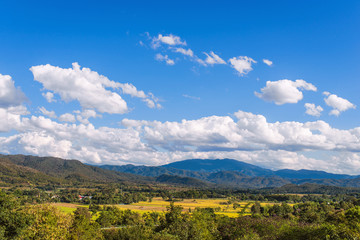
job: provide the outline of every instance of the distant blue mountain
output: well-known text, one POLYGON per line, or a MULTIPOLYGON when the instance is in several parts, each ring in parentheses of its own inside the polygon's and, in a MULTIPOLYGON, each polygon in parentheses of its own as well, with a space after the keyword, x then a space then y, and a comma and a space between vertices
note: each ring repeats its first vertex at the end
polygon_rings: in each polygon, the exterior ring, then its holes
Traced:
POLYGON ((193 185, 210 184, 216 184, 220 186, 250 188, 277 187, 292 183, 295 184, 303 184, 305 183, 320 184, 332 186, 355 187, 360 187, 360 180, 359 176, 353 176, 349 175, 328 173, 323 171, 307 170, 293 170, 287 169, 274 171, 243 162, 231 159, 216 159, 212 160, 206 159, 190 159, 159 166, 142 166, 126 165, 118 166, 104 165, 99 167, 106 169, 152 177, 161 177, 157 180, 182 183, 190 183, 193 185), (193 179, 201 180, 203 182, 197 182, 193 179), (176 178, 170 176, 177 176, 176 178))
POLYGON ((171 163, 160 167, 180 169, 192 171, 207 172, 231 171, 235 171, 239 172, 248 176, 265 176, 274 175, 273 171, 243 162, 231 159, 216 159, 212 160, 196 159, 188 159, 190 160, 185 160, 171 163))
POLYGON ((243 162, 231 159, 216 159, 212 160, 196 159, 188 159, 190 160, 185 160, 171 163, 160 167, 186 170, 190 171, 207 172, 232 171, 236 171, 249 176, 278 176, 283 178, 292 179, 354 179, 360 176, 355 176, 343 174, 338 174, 328 173, 324 171, 311 170, 307 170, 303 169, 299 170, 284 169, 282 170, 274 171, 267 169, 243 162))
POLYGON ((299 170, 284 169, 282 170, 274 171, 274 174, 283 178, 296 179, 353 179, 358 177, 359 176, 354 176, 342 174, 338 174, 328 173, 324 171, 308 170, 303 169, 299 170))

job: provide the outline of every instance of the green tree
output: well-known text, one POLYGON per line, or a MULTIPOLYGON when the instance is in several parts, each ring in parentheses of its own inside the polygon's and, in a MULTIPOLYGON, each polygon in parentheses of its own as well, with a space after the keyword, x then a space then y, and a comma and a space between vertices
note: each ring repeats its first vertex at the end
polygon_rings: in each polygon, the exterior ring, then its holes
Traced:
POLYGON ((71 223, 71 215, 67 214, 61 212, 55 207, 48 205, 36 205, 30 207, 26 209, 26 213, 32 217, 29 227, 25 229, 20 238, 21 239, 34 239, 49 240, 56 239, 58 240, 67 239, 68 237, 69 228, 71 223))
POLYGON ((19 207, 19 204, 13 196, 7 194, 0 190, 0 239, 5 239, 10 238, 8 239, 16 238, 21 232, 29 223, 29 217, 24 213, 23 213, 19 207))
POLYGON ((99 224, 95 222, 93 224, 91 221, 91 215, 87 208, 82 207, 78 207, 75 211, 73 217, 72 224, 70 228, 70 239, 75 240, 83 240, 98 239, 102 239, 102 237, 99 224))

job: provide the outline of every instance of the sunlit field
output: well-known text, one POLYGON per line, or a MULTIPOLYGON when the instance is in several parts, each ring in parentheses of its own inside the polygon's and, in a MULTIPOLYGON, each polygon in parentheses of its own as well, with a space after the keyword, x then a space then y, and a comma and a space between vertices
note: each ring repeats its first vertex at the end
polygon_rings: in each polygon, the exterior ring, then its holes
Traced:
MULTIPOLYGON (((196 208, 213 208, 216 214, 222 214, 231 217, 236 217, 240 214, 245 215, 250 214, 250 209, 254 202, 247 202, 245 201, 241 202, 229 203, 227 199, 185 199, 183 200, 175 200, 174 205, 178 206, 182 206, 184 212, 190 212, 196 208)), ((166 201, 161 198, 153 198, 151 202, 147 201, 143 201, 126 205, 118 204, 120 205, 111 205, 123 210, 128 209, 139 213, 143 213, 155 211, 156 212, 165 212, 170 203, 169 201, 166 201)), ((75 204, 65 203, 54 203, 53 205, 57 207, 62 211, 66 213, 72 213, 78 207, 88 207, 88 205, 75 204)), ((261 205, 273 205, 273 203, 261 203, 261 205)))

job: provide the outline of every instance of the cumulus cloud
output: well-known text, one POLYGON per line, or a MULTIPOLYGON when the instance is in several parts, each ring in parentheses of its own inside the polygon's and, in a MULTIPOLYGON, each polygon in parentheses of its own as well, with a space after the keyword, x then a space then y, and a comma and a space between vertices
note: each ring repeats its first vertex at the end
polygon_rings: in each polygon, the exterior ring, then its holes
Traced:
POLYGON ((45 107, 40 107, 39 109, 42 114, 51 118, 57 118, 57 117, 54 111, 49 111, 44 108, 45 107))
POLYGON ((329 92, 324 92, 323 94, 327 96, 324 100, 327 105, 333 108, 333 110, 331 110, 329 114, 332 115, 339 116, 341 112, 342 112, 346 111, 350 109, 354 109, 357 107, 352 103, 350 102, 346 99, 339 97, 338 96, 334 94, 330 94, 329 92))
POLYGON ((226 62, 212 51, 208 54, 209 53, 203 53, 208 57, 205 60, 206 63, 211 65, 218 64, 226 64, 226 62))
POLYGON ((163 55, 159 53, 155 55, 155 59, 158 61, 162 62, 162 61, 166 62, 167 65, 173 65, 175 64, 174 60, 171 59, 167 56, 169 55, 163 55))
POLYGON ((276 103, 274 104, 281 105, 287 103, 296 103, 303 99, 303 94, 301 90, 316 91, 318 90, 314 85, 303 80, 299 80, 293 81, 285 79, 284 80, 272 81, 267 81, 265 87, 261 89, 261 93, 255 92, 256 96, 267 101, 272 101, 276 103))
POLYGON ((118 83, 117 86, 122 89, 122 90, 124 94, 128 94, 133 97, 143 98, 147 98, 148 96, 142 91, 137 90, 137 88, 133 85, 128 83, 122 84, 124 83, 118 83))
POLYGON ((274 63, 272 61, 267 59, 263 59, 263 63, 264 63, 269 66, 270 66, 274 63))
POLYGON ((62 100, 68 102, 77 99, 83 108, 93 108, 100 112, 123 114, 129 110, 126 103, 118 93, 105 89, 108 88, 117 88, 117 83, 108 79, 104 76, 100 75, 96 72, 92 71, 88 68, 81 68, 77 63, 73 63, 73 68, 65 69, 49 65, 50 64, 44 65, 34 66, 30 68, 34 76, 35 80, 43 84, 44 88, 45 88, 59 94, 62 100))
POLYGON ((7 132, 17 127, 21 124, 21 115, 25 115, 28 114, 28 113, 25 107, 20 105, 20 106, 5 108, 0 108, 0 120, 1 118, 0 125, 0 132, 7 132))
POLYGON ((0 108, 7 108, 9 107, 21 105, 26 99, 25 95, 20 89, 15 87, 14 82, 11 77, 12 76, 6 75, 4 75, 0 74, 0 108))
POLYGON ((186 47, 186 42, 181 40, 179 36, 173 35, 172 34, 166 35, 158 34, 158 36, 152 38, 152 46, 153 48, 157 48, 162 44, 173 46, 180 45, 185 45, 186 47))
POLYGON ((50 102, 55 102, 54 98, 54 94, 51 92, 45 92, 47 93, 42 93, 42 96, 48 101, 46 102, 52 103, 50 102))
POLYGON ((76 119, 74 115, 69 113, 64 113, 66 114, 62 114, 59 118, 59 121, 64 122, 72 122, 72 123, 76 122, 76 119))
MULTIPOLYGON (((191 120, 183 120, 179 122, 166 122, 123 119, 120 128, 100 127, 96 128, 91 123, 85 124, 81 123, 77 124, 60 123, 42 116, 35 116, 13 119, 11 123, 12 128, 18 132, 14 135, 0 138, 0 153, 17 153, 43 155, 51 155, 66 158, 75 158, 89 163, 118 164, 132 163, 137 164, 160 164, 188 158, 232 158, 266 167, 277 169, 285 167, 330 170, 334 167, 339 166, 339 157, 322 160, 310 158, 296 152, 303 151, 331 151, 340 156, 347 153, 346 157, 341 163, 350 162, 354 168, 344 169, 346 173, 354 172, 360 170, 360 158, 357 154, 360 150, 360 128, 344 130, 333 128, 327 123, 323 121, 303 122, 268 122, 264 115, 239 111, 230 116, 212 116, 191 120)), ((88 111, 74 113, 85 117, 97 117, 95 112, 88 111)), ((73 122, 69 116, 69 122, 73 122)), ((2 113, 0 109, 0 117, 2 113)))
POLYGON ((77 120, 83 124, 88 124, 90 123, 88 119, 91 118, 101 117, 101 115, 97 114, 94 110, 90 109, 87 109, 83 111, 82 112, 77 110, 73 112, 77 114, 76 116, 76 120, 77 120))
POLYGON ((249 57, 245 56, 241 56, 237 57, 234 57, 230 59, 229 60, 231 66, 237 71, 240 76, 246 75, 248 73, 253 70, 252 65, 252 63, 256 63, 256 61, 249 57))
POLYGON ((336 151, 360 149, 360 129, 353 129, 348 131, 331 128, 330 125, 322 121, 304 123, 296 122, 283 122, 269 123, 264 116, 241 111, 237 111, 234 115, 237 121, 228 116, 214 116, 206 117, 195 120, 183 120, 180 122, 172 122, 144 121, 138 122, 134 121, 125 121, 121 123, 125 126, 135 126, 140 131, 143 138, 149 145, 158 147, 167 151, 215 151, 220 150, 224 151, 245 150, 249 151, 260 150, 283 150, 290 151, 313 150, 331 150, 336 151))
MULTIPOLYGON (((87 68, 80 68, 79 63, 73 63, 72 68, 65 69, 47 64, 45 65, 34 66, 30 68, 35 80, 43 84, 44 88, 60 95, 61 99, 66 102, 77 100, 84 109, 95 109, 101 113, 120 114, 126 113, 129 110, 127 104, 119 94, 112 90, 121 89, 124 94, 128 94, 135 97, 144 98, 148 97, 143 91, 139 91, 132 84, 115 82, 100 74, 87 68)), ((44 94, 48 101, 53 99, 53 93, 49 92, 44 94)))
POLYGON ((190 57, 193 57, 194 55, 193 51, 191 49, 187 49, 187 50, 183 48, 174 48, 174 51, 190 57))
MULTIPOLYGON (((180 36, 171 35, 173 34, 166 35, 158 34, 158 36, 152 37, 149 33, 145 33, 145 34, 150 42, 150 47, 157 51, 160 46, 164 46, 161 49, 162 53, 157 53, 154 58, 158 61, 164 62, 168 65, 174 65, 175 61, 165 53, 169 51, 182 54, 187 56, 187 60, 197 63, 205 67, 212 66, 216 64, 222 64, 226 65, 228 63, 218 55, 214 53, 214 51, 207 52, 203 52, 207 58, 203 59, 197 56, 192 49, 182 47, 187 45, 186 41, 181 40, 180 36)), ((248 73, 253 70, 252 65, 257 62, 250 57, 244 56, 240 56, 238 57, 234 57, 228 60, 231 67, 235 69, 240 76, 246 75, 248 73)), ((264 59, 263 62, 271 66, 272 62, 270 60, 264 59)))
POLYGON ((305 103, 306 112, 305 113, 309 115, 318 117, 320 116, 322 111, 323 111, 323 108, 320 106, 316 106, 315 104, 311 103, 305 103))
POLYGON ((21 116, 29 114, 26 107, 22 105, 26 98, 24 93, 20 89, 15 87, 15 84, 10 75, 4 75, 0 74, 0 120, 1 118, 0 125, 0 132, 5 132, 9 131, 13 129, 20 124, 21 120, 21 116))

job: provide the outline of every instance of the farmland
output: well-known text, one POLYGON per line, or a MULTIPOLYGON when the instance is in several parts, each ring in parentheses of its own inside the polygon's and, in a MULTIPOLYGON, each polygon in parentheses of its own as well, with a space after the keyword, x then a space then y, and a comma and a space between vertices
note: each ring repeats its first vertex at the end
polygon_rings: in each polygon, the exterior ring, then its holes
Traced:
MULTIPOLYGON (((249 201, 246 201, 230 203, 228 199, 223 198, 221 199, 191 199, 175 200, 173 205, 183 207, 183 212, 190 212, 197 208, 213 208, 216 214, 221 214, 225 215, 229 217, 235 217, 239 216, 240 212, 243 212, 243 215, 248 215, 253 202, 249 201)), ((140 213, 153 212, 165 212, 170 203, 166 201, 161 198, 153 198, 152 201, 141 201, 137 203, 125 204, 111 205, 116 207, 122 210, 129 210, 140 213)), ((77 207, 88 207, 88 205, 75 204, 69 203, 53 203, 52 205, 56 206, 60 211, 67 213, 71 213, 76 210, 77 207)), ((271 203, 261 203, 261 205, 271 205, 271 203)))

